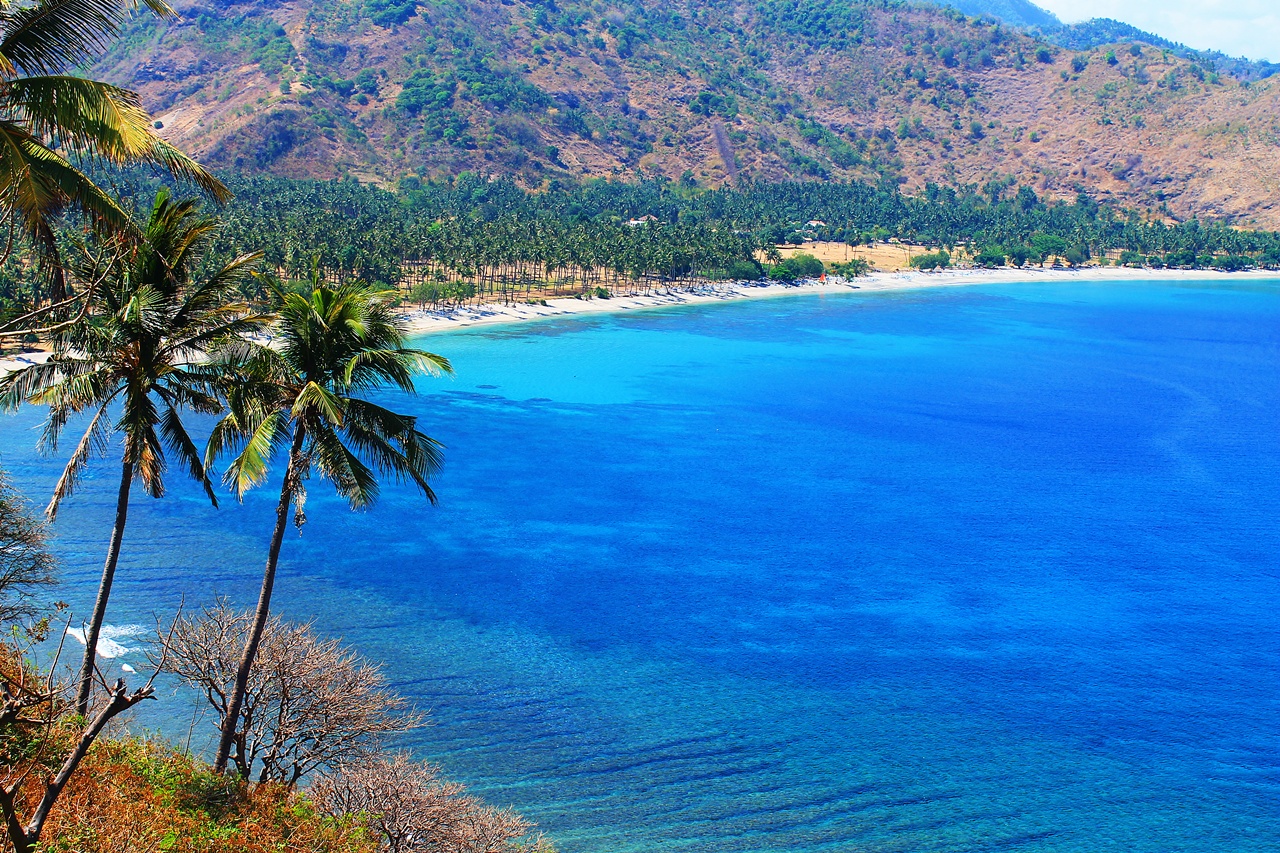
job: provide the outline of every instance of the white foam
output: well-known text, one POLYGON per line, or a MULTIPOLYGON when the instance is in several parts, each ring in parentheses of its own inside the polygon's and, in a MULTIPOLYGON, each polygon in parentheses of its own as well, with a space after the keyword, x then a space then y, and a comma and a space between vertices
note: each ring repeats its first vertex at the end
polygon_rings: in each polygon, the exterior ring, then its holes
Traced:
MULTIPOLYGON (((118 641, 139 636, 147 631, 143 626, 134 625, 116 626, 104 624, 99 635, 96 652, 99 657, 107 659, 114 659, 139 650, 135 647, 129 647, 118 641)), ((82 644, 86 644, 86 637, 85 630, 81 628, 69 627, 66 633, 82 644)))

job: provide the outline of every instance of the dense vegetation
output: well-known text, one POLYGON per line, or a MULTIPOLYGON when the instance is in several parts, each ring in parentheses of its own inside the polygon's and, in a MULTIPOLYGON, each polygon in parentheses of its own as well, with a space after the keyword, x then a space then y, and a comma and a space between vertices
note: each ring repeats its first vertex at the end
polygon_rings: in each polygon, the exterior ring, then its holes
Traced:
POLYGON ((237 200, 227 208, 216 254, 221 257, 252 249, 264 251, 266 266, 283 279, 304 278, 317 253, 321 266, 335 277, 360 277, 406 288, 436 285, 432 303, 468 287, 491 291, 569 278, 564 287, 660 285, 717 277, 753 278, 751 261, 774 245, 817 239, 863 244, 892 238, 933 247, 967 246, 986 263, 1039 263, 1056 259, 1076 263, 1125 250, 1130 264, 1185 267, 1280 266, 1280 235, 1191 222, 1171 224, 1123 215, 1082 195, 1070 202, 1044 202, 1030 189, 997 184, 961 190, 931 186, 920 196, 906 196, 893 185, 781 183, 702 191, 664 180, 553 185, 545 192, 528 192, 509 180, 489 180, 466 173, 449 182, 406 181, 398 194, 350 181, 327 183, 251 178, 233 182, 237 200))
MULTIPOLYGON (((258 177, 228 178, 236 199, 224 209, 205 264, 221 264, 249 252, 261 252, 264 276, 244 280, 242 297, 263 298, 272 280, 303 282, 316 264, 331 281, 361 279, 400 288, 406 299, 418 303, 461 302, 484 296, 523 299, 693 284, 707 280, 804 277, 810 273, 758 263, 776 246, 819 240, 861 245, 890 240, 946 250, 979 266, 1066 263, 1076 265, 1102 258, 1132 266, 1235 269, 1280 267, 1280 235, 1197 222, 1169 223, 1122 213, 1083 194, 1070 201, 1045 201, 1029 188, 1004 182, 959 189, 930 185, 919 195, 905 195, 893 183, 753 183, 711 190, 666 180, 557 182, 540 192, 527 191, 513 181, 465 173, 452 180, 428 182, 407 178, 396 193, 353 181, 321 182, 258 177)), ((30 302, 29 272, 13 260, 0 268, 0 310, 11 313, 30 302)), ((155 184, 134 173, 115 182, 124 195, 144 199, 155 184)), ((856 275, 862 268, 831 271, 856 275)))

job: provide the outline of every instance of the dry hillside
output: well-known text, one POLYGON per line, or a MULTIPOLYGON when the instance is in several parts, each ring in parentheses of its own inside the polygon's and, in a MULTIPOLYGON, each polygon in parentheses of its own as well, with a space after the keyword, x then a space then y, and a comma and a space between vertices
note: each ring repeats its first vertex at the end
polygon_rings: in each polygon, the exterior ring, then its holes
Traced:
POLYGON ((1208 217, 1280 228, 1280 78, 1247 84, 1156 48, 1120 44, 1079 53, 1053 48, 1025 33, 949 10, 898 3, 801 0, 586 2, 579 0, 405 0, 296 0, 180 6, 184 19, 170 25, 142 19, 101 71, 140 91, 171 139, 218 167, 318 178, 344 174, 391 184, 407 176, 436 176, 464 170, 515 175, 531 187, 560 176, 628 176, 650 172, 714 185, 735 178, 890 179, 916 189, 927 183, 1027 183, 1048 196, 1068 196, 1080 189, 1177 218, 1208 217))

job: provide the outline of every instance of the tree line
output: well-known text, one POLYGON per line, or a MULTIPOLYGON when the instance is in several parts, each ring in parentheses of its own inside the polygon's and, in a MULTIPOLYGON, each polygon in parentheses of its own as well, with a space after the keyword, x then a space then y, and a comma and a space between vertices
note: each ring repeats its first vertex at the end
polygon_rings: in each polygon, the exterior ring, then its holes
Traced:
POLYGON ((708 189, 668 180, 558 182, 533 192, 507 179, 465 173, 446 181, 405 180, 395 192, 350 181, 318 182, 259 177, 227 180, 236 197, 224 209, 211 257, 226 258, 252 249, 264 252, 264 268, 283 281, 304 279, 314 262, 333 279, 359 278, 418 293, 422 302, 487 296, 513 299, 591 291, 598 287, 631 291, 727 278, 764 278, 771 272, 755 260, 774 246, 822 239, 860 245, 891 239, 950 251, 963 246, 984 265, 1042 263, 1053 259, 1076 264, 1123 251, 1126 265, 1191 268, 1280 268, 1280 234, 1196 221, 1174 223, 1122 211, 1081 194, 1066 200, 1042 199, 1030 188, 995 182, 983 188, 926 186, 920 194, 904 194, 896 184, 783 182, 708 189))
MULTIPOLYGON (((607 291, 632 293, 726 279, 777 278, 776 263, 757 263, 773 246, 823 240, 859 245, 892 239, 958 255, 958 246, 980 267, 1064 261, 1075 266, 1108 255, 1129 266, 1238 269, 1280 267, 1280 234, 1197 221, 1175 223, 1125 212, 1081 194, 1066 200, 1041 199, 1032 189, 995 181, 981 188, 926 186, 919 194, 904 194, 896 184, 784 182, 701 189, 687 182, 660 180, 553 183, 534 192, 510 180, 465 173, 446 181, 403 180, 396 191, 347 180, 325 182, 263 177, 225 177, 234 198, 222 208, 205 262, 211 267, 248 252, 261 252, 260 276, 246 282, 242 296, 262 300, 272 284, 306 281, 315 265, 329 282, 359 279, 400 291, 402 297, 418 303, 461 303, 476 299, 527 300, 607 291)), ((0 266, 0 321, 46 292, 32 279, 39 270, 12 257, 0 266)), ((157 176, 133 170, 107 176, 121 198, 151 198, 162 183, 157 176)))

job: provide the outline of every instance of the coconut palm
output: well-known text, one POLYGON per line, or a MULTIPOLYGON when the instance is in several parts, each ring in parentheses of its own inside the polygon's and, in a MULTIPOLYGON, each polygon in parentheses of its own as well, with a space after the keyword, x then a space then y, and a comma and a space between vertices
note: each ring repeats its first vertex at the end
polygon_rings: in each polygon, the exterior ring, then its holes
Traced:
POLYGON ((377 499, 379 473, 413 483, 433 504, 436 499, 428 481, 441 466, 440 444, 419 430, 416 418, 389 410, 358 395, 391 385, 413 394, 415 374, 452 372, 446 358, 407 346, 403 320, 391 310, 390 295, 358 282, 330 287, 314 268, 307 292, 282 294, 271 347, 244 344, 234 347, 216 368, 239 378, 230 384, 227 413, 213 429, 206 454, 206 467, 225 453, 235 453, 223 478, 238 497, 265 480, 273 453, 287 449, 287 460, 256 611, 223 720, 215 768, 226 770, 252 665, 268 618, 280 549, 292 506, 295 524, 302 525, 305 482, 314 469, 356 508, 368 507, 377 499))
MULTIPOLYGON (((221 182, 153 132, 150 118, 133 92, 68 73, 95 59, 115 37, 137 4, 126 0, 3 0, 0 4, 0 218, 6 226, 24 231, 46 262, 57 258, 52 221, 62 211, 76 209, 106 231, 134 233, 134 225, 119 205, 72 162, 83 159, 118 165, 140 163, 156 164, 175 176, 192 181, 221 200, 231 197, 221 182)), ((64 285, 60 266, 47 263, 52 279, 54 301, 61 299, 64 285)), ((144 0, 148 8, 161 17, 176 16, 164 0, 144 0)))
POLYGON ((116 512, 104 568, 91 619, 85 631, 85 655, 79 676, 77 707, 82 716, 88 711, 98 644, 124 534, 131 486, 136 479, 153 498, 163 495, 167 450, 182 462, 216 505, 215 491, 205 472, 202 455, 183 424, 182 411, 221 412, 215 373, 199 363, 223 340, 260 328, 267 319, 252 315, 245 304, 229 301, 258 258, 254 255, 241 256, 198 283, 190 280, 216 222, 200 215, 195 201, 175 201, 163 190, 157 197, 139 243, 127 254, 114 257, 106 269, 86 271, 88 313, 53 336, 53 355, 45 362, 0 377, 0 408, 12 410, 25 401, 50 406, 41 441, 42 450, 53 451, 71 416, 91 412, 86 428, 57 483, 46 513, 52 520, 62 501, 71 496, 91 459, 109 446, 112 432, 119 433, 124 446, 116 512))

